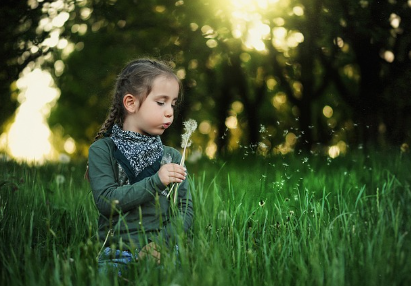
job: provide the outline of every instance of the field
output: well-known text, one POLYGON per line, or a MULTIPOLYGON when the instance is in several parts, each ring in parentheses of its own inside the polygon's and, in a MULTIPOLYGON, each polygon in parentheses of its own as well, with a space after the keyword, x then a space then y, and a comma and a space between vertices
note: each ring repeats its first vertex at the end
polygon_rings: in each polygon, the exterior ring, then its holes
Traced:
POLYGON ((165 255, 160 267, 149 261, 134 265, 129 273, 121 278, 115 275, 98 274, 96 257, 101 247, 95 237, 97 215, 88 183, 83 180, 84 163, 52 164, 34 167, 10 162, 0 162, 0 285, 392 285, 411 285, 411 220, 411 155, 398 151, 375 151, 365 154, 363 149, 335 159, 322 156, 295 154, 266 158, 254 156, 238 156, 224 160, 202 160, 188 165, 195 211, 194 235, 186 244, 180 246, 179 257, 165 255))

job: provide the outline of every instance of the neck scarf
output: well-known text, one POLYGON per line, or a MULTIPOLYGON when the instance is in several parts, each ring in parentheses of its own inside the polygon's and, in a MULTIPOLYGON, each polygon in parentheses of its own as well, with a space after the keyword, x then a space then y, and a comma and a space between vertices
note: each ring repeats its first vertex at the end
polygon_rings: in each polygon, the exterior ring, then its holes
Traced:
POLYGON ((163 146, 161 141, 160 136, 149 136, 130 131, 123 131, 117 124, 113 126, 112 131, 111 138, 114 142, 117 147, 124 155, 128 160, 130 164, 133 168, 136 176, 143 170, 147 167, 153 164, 156 160, 162 156, 163 152, 163 146))

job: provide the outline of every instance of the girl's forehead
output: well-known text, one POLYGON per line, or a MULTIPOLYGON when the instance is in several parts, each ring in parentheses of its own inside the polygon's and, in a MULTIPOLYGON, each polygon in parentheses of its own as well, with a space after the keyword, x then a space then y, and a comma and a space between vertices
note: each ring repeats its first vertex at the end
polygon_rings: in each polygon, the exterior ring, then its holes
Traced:
POLYGON ((153 82, 153 85, 157 83, 163 83, 163 84, 167 82, 174 82, 178 84, 179 84, 179 82, 176 78, 176 77, 172 75, 168 75, 164 74, 156 77, 153 82))
POLYGON ((179 82, 174 78, 172 77, 158 76, 153 82, 152 88, 150 94, 158 95, 161 94, 171 96, 178 96, 180 88, 179 82))

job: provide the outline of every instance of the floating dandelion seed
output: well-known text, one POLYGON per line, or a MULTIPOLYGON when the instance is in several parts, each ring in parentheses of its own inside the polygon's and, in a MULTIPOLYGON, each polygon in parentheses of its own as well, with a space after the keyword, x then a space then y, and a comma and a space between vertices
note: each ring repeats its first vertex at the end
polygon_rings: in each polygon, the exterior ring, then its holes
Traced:
POLYGON ((265 201, 264 200, 260 200, 259 205, 261 207, 263 207, 265 205, 265 201))
POLYGON ((261 124, 260 127, 259 133, 265 133, 267 130, 265 126, 261 124))

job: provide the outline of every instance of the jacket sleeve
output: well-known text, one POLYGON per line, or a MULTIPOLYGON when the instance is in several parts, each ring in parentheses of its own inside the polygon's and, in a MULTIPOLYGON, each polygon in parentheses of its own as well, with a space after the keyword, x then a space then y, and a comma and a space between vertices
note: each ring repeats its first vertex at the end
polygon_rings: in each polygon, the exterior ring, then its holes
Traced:
POLYGON ((91 188, 96 205, 100 213, 108 218, 113 213, 112 205, 115 201, 119 202, 114 206, 123 212, 126 212, 148 201, 152 200, 156 192, 160 192, 166 188, 161 182, 157 173, 134 184, 130 185, 119 186, 116 177, 116 173, 114 169, 116 165, 113 161, 109 146, 105 143, 99 140, 92 145, 89 150, 89 176, 91 188))

